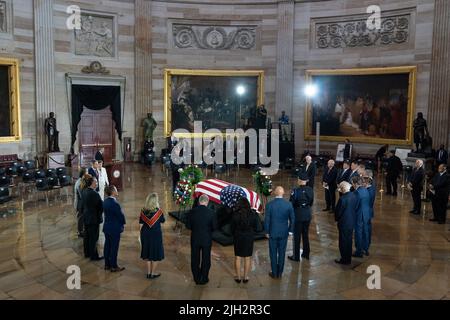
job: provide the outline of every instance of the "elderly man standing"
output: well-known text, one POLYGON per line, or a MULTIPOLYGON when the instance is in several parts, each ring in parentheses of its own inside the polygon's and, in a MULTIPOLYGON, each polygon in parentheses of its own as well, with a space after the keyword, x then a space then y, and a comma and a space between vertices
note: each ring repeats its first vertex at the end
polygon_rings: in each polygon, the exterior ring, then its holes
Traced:
POLYGON ((312 157, 308 155, 308 156, 305 157, 305 162, 306 162, 304 166, 303 173, 307 173, 306 174, 308 178, 307 186, 314 188, 314 182, 316 171, 316 166, 312 161, 312 157))
POLYGON ((326 208, 322 211, 327 211, 331 210, 332 214, 335 210, 336 196, 336 192, 337 184, 336 186, 337 176, 337 170, 334 165, 336 164, 331 158, 328 162, 327 168, 324 169, 323 180, 323 186, 325 191, 326 208))
POLYGON ((371 242, 372 229, 372 225, 371 220, 373 219, 374 215, 374 205, 376 197, 376 186, 373 177, 373 172, 370 170, 365 170, 365 174, 363 178, 364 180, 364 186, 367 190, 369 194, 370 198, 370 217, 367 224, 365 225, 367 228, 366 232, 367 234, 367 242, 365 247, 364 248, 365 252, 368 253, 371 242))
POLYGON ((291 203, 283 199, 284 190, 281 186, 277 186, 274 192, 276 198, 266 205, 264 227, 266 235, 269 239, 269 252, 271 263, 271 267, 272 271, 268 273, 271 278, 281 278, 284 268, 285 256, 289 232, 293 233, 293 228, 295 220, 295 215, 293 207, 291 203))
POLYGON ((418 159, 415 163, 415 167, 413 171, 408 180, 408 187, 411 191, 412 198, 413 200, 414 206, 410 213, 420 215, 421 207, 421 193, 423 189, 423 183, 425 175, 423 166, 424 164, 422 160, 418 159))
POLYGON ((335 214, 335 219, 337 223, 339 234, 339 249, 341 258, 334 261, 337 263, 346 265, 351 264, 352 250, 352 239, 356 216, 356 209, 358 205, 358 197, 352 192, 350 192, 351 185, 346 181, 344 181, 339 184, 339 192, 342 194, 337 203, 335 214))

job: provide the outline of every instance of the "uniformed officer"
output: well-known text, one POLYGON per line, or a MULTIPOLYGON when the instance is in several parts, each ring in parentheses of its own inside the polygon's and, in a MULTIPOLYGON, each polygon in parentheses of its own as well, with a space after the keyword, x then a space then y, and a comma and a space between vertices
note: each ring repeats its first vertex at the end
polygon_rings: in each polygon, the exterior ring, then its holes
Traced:
POLYGON ((306 173, 301 173, 298 178, 298 187, 292 190, 290 200, 294 208, 295 213, 294 236, 294 246, 293 255, 288 257, 292 261, 300 261, 300 238, 302 239, 303 245, 303 251, 301 257, 309 260, 310 249, 309 240, 309 228, 312 215, 311 209, 314 199, 313 189, 307 185, 308 179, 309 179, 306 173))

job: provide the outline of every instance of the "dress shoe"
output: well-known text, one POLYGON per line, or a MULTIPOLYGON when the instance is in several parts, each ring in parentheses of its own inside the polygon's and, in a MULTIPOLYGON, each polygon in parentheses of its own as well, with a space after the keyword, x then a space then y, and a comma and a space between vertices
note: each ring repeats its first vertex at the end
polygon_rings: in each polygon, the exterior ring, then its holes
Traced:
POLYGON ((278 278, 276 277, 278 276, 276 276, 271 272, 269 272, 269 276, 274 279, 278 278))
POLYGON ((93 258, 91 258, 91 261, 99 261, 104 259, 104 258, 102 255, 101 257, 93 258))
POLYGON ((124 268, 126 267, 118 267, 116 268, 111 268, 111 272, 120 272, 126 269, 124 268))
POLYGON ((309 255, 303 255, 302 253, 301 257, 305 259, 309 260, 309 255))
POLYGON ((363 258, 363 256, 364 255, 360 254, 359 255, 355 253, 351 255, 353 256, 351 257, 359 258, 363 258))
POLYGON ((335 263, 344 265, 348 265, 352 263, 350 262, 346 262, 341 259, 335 259, 335 261, 334 259, 335 263))
POLYGON ((416 213, 416 210, 415 209, 411 210, 410 209, 409 213, 414 213, 412 214, 416 213))
POLYGON ((245 279, 243 279, 243 283, 248 283, 249 279, 247 278, 245 279))
POLYGON ((294 261, 298 262, 300 260, 298 259, 297 259, 293 256, 288 256, 288 259, 294 261))
POLYGON ((154 279, 159 277, 162 275, 160 274, 151 274, 150 277, 150 279, 154 279))
POLYGON ((417 211, 412 214, 416 215, 418 215, 422 214, 418 211, 417 211))
POLYGON ((367 256, 369 256, 369 252, 367 251, 366 251, 363 253, 367 256))
POLYGON ((104 270, 111 270, 111 267, 110 266, 106 266, 105 265, 104 270))
POLYGON ((233 280, 237 283, 241 283, 241 279, 237 278, 236 278, 233 280))
POLYGON ((151 274, 147 274, 146 277, 147 279, 151 279, 151 274))
POLYGON ((437 219, 433 218, 428 220, 434 222, 439 221, 437 219))

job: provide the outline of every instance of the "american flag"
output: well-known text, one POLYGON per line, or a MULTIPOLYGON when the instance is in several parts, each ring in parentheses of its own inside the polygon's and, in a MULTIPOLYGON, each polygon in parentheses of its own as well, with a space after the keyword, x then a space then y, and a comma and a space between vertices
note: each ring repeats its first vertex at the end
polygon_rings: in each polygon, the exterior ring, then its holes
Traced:
POLYGON ((210 200, 218 204, 222 204, 221 199, 221 191, 225 188, 229 186, 235 186, 238 188, 242 189, 246 197, 249 201, 252 208, 258 212, 262 212, 262 205, 259 197, 257 193, 251 190, 238 186, 232 184, 218 179, 209 179, 198 183, 195 189, 194 196, 196 198, 203 194, 207 195, 210 200))
POLYGON ((229 185, 221 190, 220 195, 220 199, 222 203, 223 204, 231 208, 234 208, 238 200, 242 197, 246 197, 246 193, 245 192, 240 186, 234 185, 229 185))

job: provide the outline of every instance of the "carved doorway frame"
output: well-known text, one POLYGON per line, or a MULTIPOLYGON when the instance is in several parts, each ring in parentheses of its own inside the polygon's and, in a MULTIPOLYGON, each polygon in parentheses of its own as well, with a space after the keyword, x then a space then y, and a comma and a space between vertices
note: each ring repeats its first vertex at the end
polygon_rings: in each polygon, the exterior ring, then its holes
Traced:
MULTIPOLYGON (((83 85, 106 86, 116 86, 120 87, 121 99, 121 111, 122 131, 124 131, 123 124, 124 124, 125 106, 126 78, 122 76, 105 75, 97 74, 89 74, 67 73, 65 74, 66 81, 66 85, 68 104, 68 112, 70 124, 72 124, 72 85, 83 85)), ((123 161, 124 155, 121 141, 119 140, 117 132, 115 134, 115 155, 113 155, 113 159, 123 161)), ((76 139, 73 146, 75 154, 80 154, 79 151, 78 141, 79 137, 79 132, 77 132, 76 139)))

